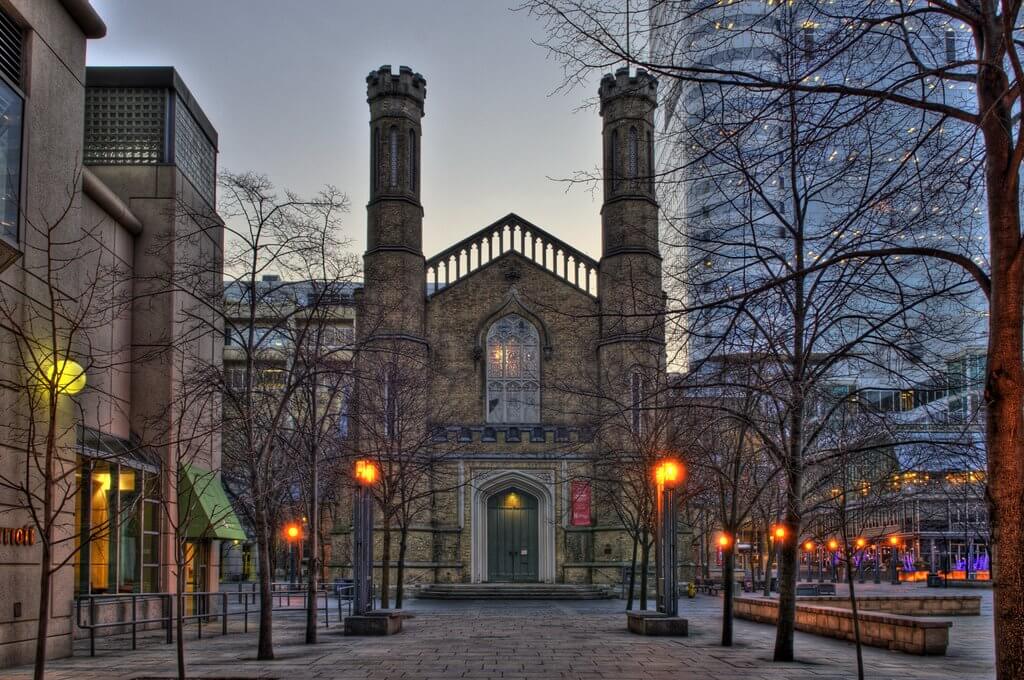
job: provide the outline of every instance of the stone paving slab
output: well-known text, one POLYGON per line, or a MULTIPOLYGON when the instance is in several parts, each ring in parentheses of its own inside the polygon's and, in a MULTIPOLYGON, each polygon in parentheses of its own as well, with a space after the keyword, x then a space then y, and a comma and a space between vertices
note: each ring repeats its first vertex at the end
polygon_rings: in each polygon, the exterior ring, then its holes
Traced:
MULTIPOLYGON (((770 661, 775 627, 738 620, 735 626, 736 645, 728 650, 719 646, 721 598, 703 596, 681 602, 679 614, 690 619, 691 636, 684 638, 646 638, 628 634, 621 601, 576 602, 411 602, 408 608, 415 616, 405 621, 402 634, 386 638, 344 638, 338 625, 321 631, 321 642, 313 647, 302 644, 302 621, 295 615, 279 616, 275 625, 276 661, 256 662, 254 626, 247 635, 232 623, 232 633, 224 637, 207 630, 202 640, 188 639, 189 677, 249 679, 427 680, 455 678, 509 680, 677 680, 838 680, 856 677, 853 644, 800 633, 796 637, 797 663, 776 664, 770 661)), ((923 658, 865 647, 866 676, 875 680, 944 680, 966 678, 981 680, 994 677, 991 625, 991 595, 983 598, 982 616, 954 619, 948 656, 923 658)), ((139 678, 174 677, 174 649, 156 635, 147 635, 136 652, 127 651, 125 640, 101 640, 95 659, 79 644, 74 658, 52 661, 47 677, 56 680, 135 680, 139 678)), ((31 677, 30 666, 0 673, 4 680, 25 680, 31 677)))

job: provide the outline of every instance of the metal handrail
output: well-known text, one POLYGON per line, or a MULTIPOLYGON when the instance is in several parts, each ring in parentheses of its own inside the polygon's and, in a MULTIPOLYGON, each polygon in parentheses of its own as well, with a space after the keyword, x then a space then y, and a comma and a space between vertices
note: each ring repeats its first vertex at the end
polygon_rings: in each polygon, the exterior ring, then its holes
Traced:
MULTIPOLYGON (((166 631, 165 643, 172 644, 175 620, 174 603, 179 594, 163 592, 158 593, 108 594, 92 594, 79 596, 76 601, 76 625, 81 629, 89 631, 90 656, 95 656, 96 630, 101 629, 131 626, 131 650, 137 650, 137 633, 139 625, 160 623, 166 631), (99 623, 95 620, 98 606, 131 602, 131 619, 118 618, 113 621, 99 623), (157 617, 138 618, 138 604, 139 600, 161 600, 161 615, 157 617), (89 612, 88 623, 82 620, 83 609, 89 612)), ((225 591, 186 592, 180 594, 182 598, 193 598, 193 614, 182 614, 182 622, 196 621, 197 625, 197 637, 202 638, 202 625, 204 621, 221 618, 221 635, 227 635, 229 616, 240 616, 243 620, 243 632, 248 632, 248 616, 260 612, 258 593, 252 593, 255 608, 250 609, 250 593, 238 590, 239 603, 243 605, 241 610, 229 610, 229 598, 236 593, 225 591), (220 611, 211 612, 196 606, 196 598, 220 598, 220 611)), ((308 602, 308 589, 276 590, 272 592, 272 611, 304 611, 308 602), (301 607, 291 606, 291 597, 302 596, 301 607), (287 597, 283 606, 281 601, 287 597)), ((343 602, 347 600, 341 596, 352 586, 324 587, 317 590, 317 608, 322 609, 324 626, 329 628, 330 599, 332 595, 336 598, 338 621, 342 619, 343 602), (323 606, 318 605, 322 594, 323 606)), ((351 601, 348 599, 348 615, 351 615, 351 601)))

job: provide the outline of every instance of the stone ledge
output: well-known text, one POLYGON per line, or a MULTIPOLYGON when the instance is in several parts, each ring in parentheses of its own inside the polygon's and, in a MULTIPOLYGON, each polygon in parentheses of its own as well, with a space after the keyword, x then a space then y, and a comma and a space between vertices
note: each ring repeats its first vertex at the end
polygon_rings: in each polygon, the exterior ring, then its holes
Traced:
MULTIPOLYGON (((981 612, 981 596, 957 595, 951 596, 939 595, 907 596, 881 596, 857 597, 858 611, 884 612, 912 616, 978 616, 981 612)), ((801 604, 829 606, 845 609, 850 609, 848 596, 798 596, 797 602, 801 604)))
MULTIPOLYGON (((858 610, 858 618, 861 630, 861 640, 863 644, 919 655, 945 655, 948 644, 949 630, 953 622, 933 619, 927 619, 883 612, 858 610)), ((809 604, 797 602, 795 628, 801 631, 849 641, 855 641, 853 614, 850 609, 809 604)), ((734 604, 736 617, 771 624, 777 623, 779 601, 772 599, 745 597, 737 597, 734 604)))
POLYGON ((688 636, 688 620, 677 616, 667 616, 659 612, 628 612, 627 617, 627 628, 631 633, 649 636, 688 636))
POLYGON ((389 610, 376 610, 364 615, 354 615, 345 617, 344 624, 344 635, 349 636, 381 636, 397 634, 401 631, 403 615, 399 611, 389 610))

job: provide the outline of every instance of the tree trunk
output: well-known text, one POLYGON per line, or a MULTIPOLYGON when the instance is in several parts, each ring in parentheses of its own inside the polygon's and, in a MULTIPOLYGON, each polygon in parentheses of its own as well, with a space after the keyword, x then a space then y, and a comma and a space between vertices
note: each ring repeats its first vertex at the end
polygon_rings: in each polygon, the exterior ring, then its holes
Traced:
POLYGON ((988 497, 992 534, 995 645, 997 678, 1008 680, 1024 677, 1024 424, 1022 420, 1022 329, 1022 262, 1021 258, 1018 188, 1015 176, 999 183, 994 179, 991 164, 1001 159, 994 159, 989 155, 987 172, 990 176, 988 187, 992 261, 992 294, 990 303, 988 363, 985 390, 987 406, 988 497))
MULTIPOLYGON (((50 612, 49 606, 50 598, 51 573, 50 568, 51 559, 50 536, 46 536, 42 542, 38 608, 39 614, 37 629, 35 655, 34 680, 44 680, 47 655, 47 648, 50 612)), ((47 533, 51 535, 50 522, 46 522, 47 533)))
POLYGON ((800 518, 791 512, 787 512, 785 527, 787 532, 778 551, 779 610, 774 655, 774 661, 792 661, 794 657, 794 649, 796 590, 797 572, 799 568, 798 530, 800 518))
MULTIPOLYGON (((734 576, 734 555, 733 544, 723 549, 723 568, 722 573, 724 601, 723 606, 723 616, 721 640, 721 645, 727 647, 733 645, 733 618, 734 576)), ((730 532, 730 536, 735 536, 735 532, 730 532)))
POLYGON ((403 605, 404 587, 405 563, 407 548, 408 529, 406 523, 399 527, 399 548, 396 579, 396 587, 395 608, 401 609, 403 605))
POLYGON ((635 593, 637 560, 638 556, 638 538, 635 533, 633 538, 631 562, 626 610, 631 611, 633 607, 633 601, 635 593))
POLYGON ((642 548, 641 561, 641 584, 639 596, 640 610, 647 611, 649 553, 650 545, 648 541, 648 533, 645 528, 641 535, 641 544, 642 548))
POLYGON ((389 513, 385 512, 383 519, 382 535, 381 578, 381 592, 380 596, 381 608, 385 609, 389 608, 390 598, 390 571, 391 549, 391 518, 389 513))
POLYGON ((317 640, 317 605, 319 574, 319 500, 318 487, 319 483, 318 466, 318 450, 315 444, 310 447, 312 452, 310 463, 310 506, 308 510, 308 534, 310 543, 309 550, 305 644, 315 644, 317 640))
MULTIPOLYGON (((849 597, 851 604, 851 611, 853 619, 858 676, 858 680, 864 680, 864 672, 862 650, 862 646, 855 590, 855 586, 852 569, 847 570, 848 577, 849 597)), ((847 557, 846 563, 850 564, 850 557, 848 547, 844 552, 847 557)), ((846 542, 845 533, 844 534, 844 542, 846 542)))
POLYGON ((259 575, 260 606, 257 660, 274 660, 273 639, 273 607, 271 557, 271 542, 269 538, 270 529, 268 525, 265 507, 257 495, 255 506, 258 559, 260 563, 259 575))
POLYGON ((185 565, 181 542, 176 535, 175 540, 177 547, 176 563, 177 569, 175 580, 175 594, 173 599, 174 607, 174 622, 176 637, 176 657, 178 680, 186 680, 186 673, 184 639, 184 592, 185 588, 184 579, 185 565))

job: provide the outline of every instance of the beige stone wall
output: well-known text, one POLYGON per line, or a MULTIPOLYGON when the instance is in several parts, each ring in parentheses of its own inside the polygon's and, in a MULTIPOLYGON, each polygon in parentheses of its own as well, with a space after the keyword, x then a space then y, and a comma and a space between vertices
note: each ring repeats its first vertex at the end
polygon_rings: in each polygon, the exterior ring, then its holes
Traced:
MULTIPOLYGON (((24 58, 30 67, 25 89, 21 206, 22 213, 37 224, 56 223, 68 206, 68 197, 72 196, 69 216, 58 228, 57 237, 71 237, 79 228, 82 202, 78 193, 83 128, 85 49, 85 35, 58 2, 35 0, 12 0, 3 4, 13 17, 28 28, 24 58)), ((0 667, 31 661, 38 616, 37 603, 40 546, 0 546, 0 667)), ((16 303, 19 294, 43 302, 46 288, 37 278, 26 275, 26 269, 38 268, 45 257, 31 246, 42 246, 44 237, 26 226, 23 216, 19 248, 26 255, 0 276, 10 301, 16 303)), ((52 657, 70 654, 72 618, 72 571, 70 565, 53 576, 49 653, 52 657)), ((0 432, 0 475, 12 479, 23 475, 26 458, 23 435, 5 426, 0 432)), ((0 516, 4 527, 30 525, 29 515, 15 492, 0 489, 0 516)), ((8 333, 0 330, 0 344, 3 348, 3 380, 23 384, 26 379, 8 333)), ((5 389, 0 401, 5 423, 25 424, 28 420, 24 403, 18 403, 15 395, 5 389)), ((73 437, 72 410, 65 407, 57 429, 73 437)), ((59 557, 67 556, 68 547, 58 550, 59 557)), ((73 438, 66 445, 73 449, 73 438)))

